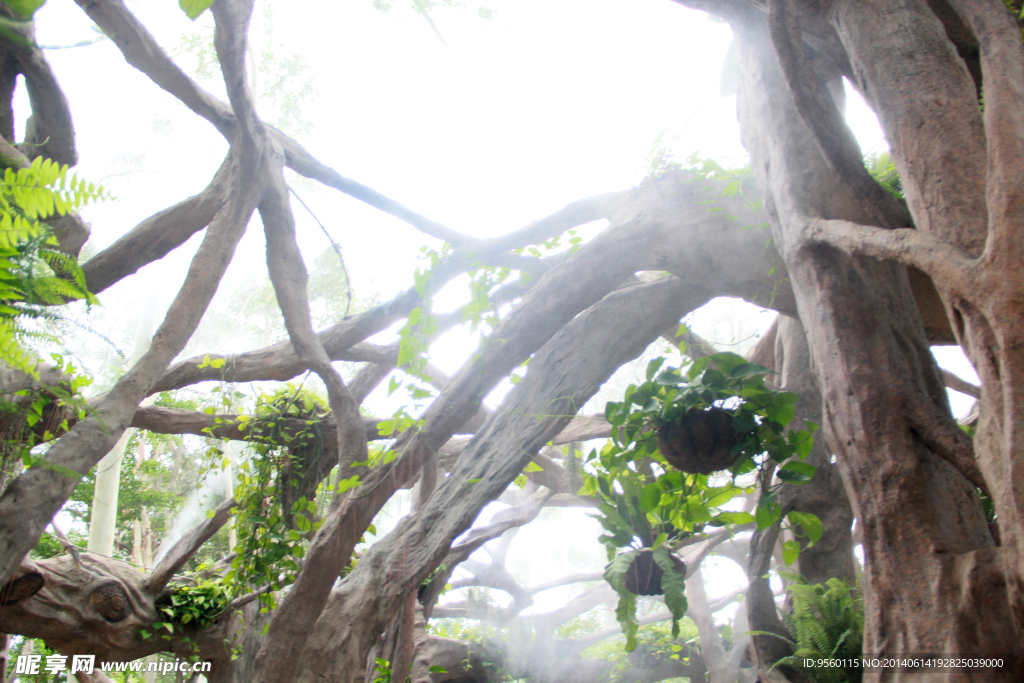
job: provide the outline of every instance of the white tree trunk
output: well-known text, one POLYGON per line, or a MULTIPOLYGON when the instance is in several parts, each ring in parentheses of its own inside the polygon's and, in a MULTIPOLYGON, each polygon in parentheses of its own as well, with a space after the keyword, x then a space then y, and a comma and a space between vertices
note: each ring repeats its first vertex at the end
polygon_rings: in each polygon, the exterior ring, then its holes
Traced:
MULTIPOLYGON (((121 465, 127 444, 133 430, 126 429, 114 446, 98 463, 93 503, 90 520, 89 538, 87 547, 89 551, 107 556, 113 556, 114 540, 116 525, 121 465)), ((155 325, 156 297, 153 298, 148 306, 138 331, 131 359, 127 367, 133 367, 150 348, 155 325)), ((139 407, 150 405, 157 399, 155 394, 143 400, 139 407)))

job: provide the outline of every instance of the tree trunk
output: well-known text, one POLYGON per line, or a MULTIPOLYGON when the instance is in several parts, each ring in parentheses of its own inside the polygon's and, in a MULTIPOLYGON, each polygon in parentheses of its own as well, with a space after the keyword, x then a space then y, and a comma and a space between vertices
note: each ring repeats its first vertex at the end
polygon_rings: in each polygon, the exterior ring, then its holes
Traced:
MULTIPOLYGON (((788 268, 824 404, 826 436, 835 449, 841 471, 862 527, 868 564, 862 582, 866 611, 866 654, 1020 654, 1021 640, 1016 633, 1000 558, 987 527, 967 463, 950 452, 957 432, 903 267, 851 256, 807 238, 812 217, 873 223, 886 213, 854 192, 828 164, 797 111, 779 64, 763 13, 752 11, 733 17, 741 64, 739 103, 741 125, 757 179, 763 187, 774 240, 788 268)), ((915 674, 867 673, 868 680, 909 680, 915 674)), ((929 680, 959 680, 959 672, 931 673, 929 680)), ((988 680, 1015 680, 1006 671, 986 674, 988 680)))

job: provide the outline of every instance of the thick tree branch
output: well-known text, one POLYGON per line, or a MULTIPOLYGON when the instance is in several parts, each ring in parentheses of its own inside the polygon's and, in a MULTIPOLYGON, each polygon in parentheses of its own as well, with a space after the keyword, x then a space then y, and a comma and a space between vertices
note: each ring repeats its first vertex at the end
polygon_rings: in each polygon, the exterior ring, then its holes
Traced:
POLYGON ((864 225, 841 219, 811 219, 806 234, 806 241, 827 244, 855 257, 867 257, 893 261, 920 269, 929 275, 932 279, 943 283, 943 289, 965 295, 973 291, 969 275, 975 262, 966 252, 939 237, 911 228, 885 229, 864 225))
MULTIPOLYGON (((245 441, 254 440, 254 432, 260 432, 260 421, 252 420, 240 420, 237 414, 210 414, 203 412, 155 406, 140 407, 133 417, 131 426, 161 434, 193 434, 199 436, 245 441)), ((291 435, 298 435, 308 431, 310 427, 308 420, 295 418, 278 418, 274 420, 275 432, 284 440, 282 445, 287 445, 291 435)), ((364 433, 367 441, 379 440, 383 438, 378 431, 379 418, 362 418, 364 433)), ((331 426, 327 426, 327 431, 332 432, 331 426)))
POLYGON ((50 467, 30 467, 0 495, 0 517, 11 519, 17 516, 23 523, 0 527, 0 583, 5 582, 23 555, 33 547, 44 527, 67 499, 77 482, 113 445, 130 422, 139 403, 173 357, 179 353, 196 328, 213 295, 256 204, 260 185, 250 172, 255 165, 251 149, 242 146, 232 150, 236 160, 232 175, 230 199, 211 224, 191 264, 185 281, 153 339, 150 349, 116 384, 88 418, 77 425, 51 448, 46 457, 50 467))
POLYGON ((975 0, 951 0, 951 4, 979 38, 981 64, 984 87, 984 121, 988 160, 986 190, 989 224, 989 236, 985 249, 987 258, 1015 267, 1021 260, 1021 227, 1024 223, 1024 191, 1019 180, 1024 175, 1024 50, 1021 39, 1020 28, 1010 12, 1000 3, 975 0))
POLYGON ((883 227, 892 228, 908 225, 911 220, 906 209, 868 173, 858 144, 823 82, 815 72, 808 57, 799 23, 795 0, 768 0, 768 25, 773 44, 792 96, 795 107, 818 143, 825 158, 836 173, 861 201, 869 215, 883 227))
MULTIPOLYGON (((293 348, 304 365, 319 375, 326 385, 332 414, 337 426, 337 448, 339 461, 367 460, 367 446, 358 403, 349 392, 312 327, 306 288, 307 276, 295 238, 294 225, 288 203, 288 192, 282 176, 274 175, 269 193, 260 208, 267 238, 267 259, 271 280, 274 286, 293 348)), ((278 668, 282 644, 294 647, 308 634, 308 629, 322 609, 343 564, 347 562, 352 550, 344 546, 344 535, 339 533, 336 527, 349 503, 350 494, 337 493, 332 500, 323 525, 312 540, 304 569, 276 611, 270 625, 267 638, 256 657, 257 669, 278 668)))
MULTIPOLYGON (((892 153, 916 229, 946 239, 974 257, 980 254, 984 245, 988 210, 985 205, 986 137, 979 106, 977 87, 965 63, 935 11, 943 2, 888 1, 868 11, 860 0, 838 0, 829 6, 828 20, 841 41, 852 66, 853 83, 877 113, 892 153), (951 169, 955 169, 956 182, 945 182, 951 169)), ((911 225, 907 222, 888 223, 836 213, 826 218, 847 218, 888 228, 911 225)), ((816 122, 801 110, 802 119, 813 132, 816 122)))
POLYGON ((226 158, 211 183, 201 192, 149 217, 85 263, 82 268, 89 291, 97 294, 149 263, 159 260, 186 241, 193 235, 207 226, 224 204, 231 161, 226 158))
POLYGON ((944 383, 946 387, 953 390, 975 398, 980 398, 981 394, 981 388, 964 380, 950 371, 944 369, 940 369, 944 383))
POLYGON ((907 404, 908 420, 911 427, 927 445, 931 450, 951 464, 962 475, 976 487, 986 494, 990 495, 989 487, 982 474, 974 453, 973 440, 955 422, 949 419, 948 408, 942 409, 934 404, 914 401, 907 404))
MULTIPOLYGON (((208 354, 211 361, 225 361, 221 367, 213 367, 219 363, 204 363, 206 356, 197 356, 178 362, 168 370, 150 392, 155 393, 179 388, 204 381, 242 382, 276 380, 285 382, 306 370, 289 340, 247 353, 228 356, 208 354)), ((388 352, 379 346, 359 344, 365 339, 381 331, 406 316, 419 302, 419 297, 413 288, 389 302, 335 324, 319 333, 320 342, 330 359, 371 362, 384 362, 388 357, 388 352)))
MULTIPOLYGON (((128 63, 146 75, 160 87, 180 100, 191 110, 211 123, 229 140, 237 124, 231 109, 196 84, 168 57, 153 37, 120 0, 75 0, 90 17, 117 45, 128 63)), ((317 161, 297 143, 279 131, 268 126, 267 131, 285 151, 288 166, 305 176, 315 179, 402 220, 425 233, 456 245, 474 243, 475 239, 445 227, 418 214, 374 190, 344 177, 317 161)))
POLYGON ((33 44, 14 49, 19 70, 24 77, 32 113, 27 123, 24 142, 18 147, 26 156, 33 159, 40 156, 71 166, 75 165, 78 159, 75 144, 75 135, 68 103, 43 52, 33 44))
POLYGON ((159 46, 153 37, 120 0, 76 0, 76 2, 116 45, 128 63, 146 75, 160 87, 177 98, 195 113, 211 122, 226 138, 230 139, 236 124, 231 109, 194 83, 166 54, 159 46))

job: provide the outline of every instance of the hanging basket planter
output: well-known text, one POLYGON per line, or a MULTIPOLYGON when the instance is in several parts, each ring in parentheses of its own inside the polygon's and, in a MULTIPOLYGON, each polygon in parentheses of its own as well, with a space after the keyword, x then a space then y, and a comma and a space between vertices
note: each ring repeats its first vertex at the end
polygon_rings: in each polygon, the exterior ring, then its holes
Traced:
POLYGON ((658 430, 659 451, 672 466, 686 473, 705 475, 730 468, 740 458, 740 453, 732 453, 732 449, 738 441, 738 436, 733 427, 733 416, 721 408, 711 408, 707 410, 691 410, 675 423, 662 425, 658 430))
MULTIPOLYGON (((637 595, 650 596, 663 594, 662 582, 663 570, 655 561, 653 552, 649 549, 644 549, 639 551, 626 572, 624 583, 626 590, 637 595)), ((686 573, 686 564, 676 556, 671 555, 672 562, 675 567, 675 571, 685 577, 686 573)))

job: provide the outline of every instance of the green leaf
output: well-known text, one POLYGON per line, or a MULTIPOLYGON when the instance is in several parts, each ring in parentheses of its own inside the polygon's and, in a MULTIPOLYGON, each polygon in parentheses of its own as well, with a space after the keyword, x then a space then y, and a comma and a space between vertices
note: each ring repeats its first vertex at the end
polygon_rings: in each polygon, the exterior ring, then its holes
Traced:
POLYGON ((639 507, 642 512, 649 513, 656 509, 660 504, 662 493, 662 488, 658 482, 654 482, 644 487, 640 495, 639 502, 639 507))
POLYGON ((45 2, 45 0, 3 0, 3 3, 19 14, 31 19, 35 13, 45 2))
POLYGON ((796 461, 788 461, 778 470, 777 475, 784 481, 796 484, 803 484, 809 482, 812 478, 816 470, 816 467, 807 463, 796 461))
MULTIPOLYGON (((737 495, 743 491, 741 489, 730 486, 712 495, 705 503, 707 507, 718 507, 732 499, 737 495)), ((712 488, 709 493, 714 490, 712 488)))
POLYGON ((792 540, 787 540, 783 545, 783 559, 786 565, 791 565, 799 559, 800 549, 799 544, 792 540))
POLYGON ((818 542, 823 534, 823 524, 817 516, 811 513, 793 511, 787 514, 787 519, 793 524, 799 525, 812 544, 818 542))
POLYGON ((716 515, 712 521, 716 526, 732 524, 737 525, 747 524, 751 522, 755 521, 755 517, 747 512, 738 511, 740 512, 724 512, 716 515), (719 525, 714 523, 719 521, 719 525))
POLYGON ((447 673, 447 669, 439 665, 433 665, 429 667, 429 672, 433 674, 436 673, 440 674, 447 673))
POLYGON ((628 592, 619 592, 619 601, 616 610, 616 617, 621 626, 626 637, 626 643, 625 650, 630 653, 635 649, 637 644, 636 637, 639 625, 636 615, 636 600, 637 596, 628 592))
POLYGON ((762 499, 757 508, 755 513, 755 517, 757 524, 759 530, 763 530, 768 528, 778 520, 781 514, 780 506, 776 503, 772 501, 765 501, 762 499))
POLYGON ((706 369, 711 360, 712 356, 706 356, 693 362, 686 373, 686 378, 692 381, 706 369))
POLYGON ((711 362, 723 373, 730 373, 735 367, 748 364, 745 358, 733 352, 720 352, 709 356, 711 362))
POLYGON ((540 472, 545 470, 535 462, 532 461, 524 468, 523 473, 525 474, 527 473, 540 472))
POLYGON ((617 556, 605 567, 604 578, 615 590, 621 594, 626 592, 624 583, 626 573, 639 551, 632 550, 617 556))
POLYGON ((646 379, 650 382, 667 359, 664 357, 659 357, 652 360, 648 365, 646 371, 646 379))
POLYGON ((770 369, 760 365, 744 362, 732 368, 729 374, 733 378, 743 378, 771 373, 770 369))
POLYGON ((783 426, 788 425, 793 419, 795 412, 795 407, 791 404, 785 404, 777 407, 775 411, 771 414, 771 418, 783 426))
POLYGON ((806 458, 812 450, 814 445, 814 439, 809 430, 800 430, 790 434, 790 441, 796 445, 796 455, 802 460, 806 458))
POLYGON ((662 582, 662 587, 666 604, 673 616, 672 637, 676 638, 679 634, 679 622, 685 615, 688 604, 685 595, 685 576, 676 571, 675 564, 672 560, 667 547, 661 546, 653 551, 653 559, 663 571, 662 582))

